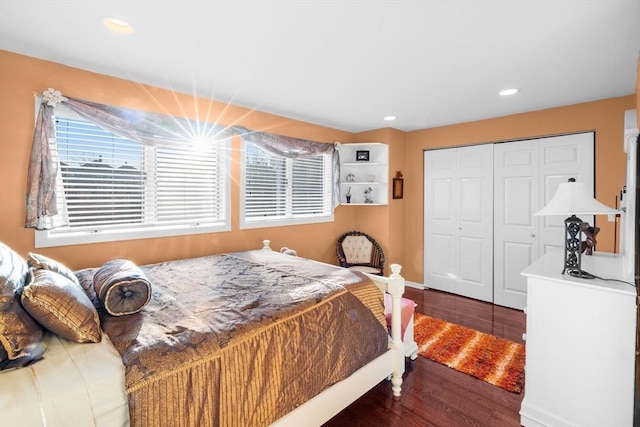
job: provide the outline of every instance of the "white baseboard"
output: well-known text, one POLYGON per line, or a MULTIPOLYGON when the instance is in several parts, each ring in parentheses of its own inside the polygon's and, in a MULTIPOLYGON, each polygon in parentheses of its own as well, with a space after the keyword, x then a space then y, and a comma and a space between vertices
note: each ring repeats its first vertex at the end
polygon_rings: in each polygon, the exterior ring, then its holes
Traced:
POLYGON ((426 286, 422 285, 424 284, 414 282, 406 281, 405 279, 405 286, 408 286, 414 288, 423 290, 426 289, 426 286))

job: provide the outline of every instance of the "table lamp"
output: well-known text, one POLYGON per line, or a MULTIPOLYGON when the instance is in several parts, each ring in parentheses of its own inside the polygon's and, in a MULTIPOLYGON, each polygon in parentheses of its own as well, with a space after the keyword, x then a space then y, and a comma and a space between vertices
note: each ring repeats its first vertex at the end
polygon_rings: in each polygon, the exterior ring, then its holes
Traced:
POLYGON ((532 215, 537 216, 546 216, 569 215, 565 220, 564 267, 562 274, 567 273, 574 277, 591 279, 595 277, 581 269, 582 239, 582 229, 589 224, 582 221, 577 215, 615 214, 619 212, 599 202, 589 194, 584 184, 576 182, 574 178, 570 178, 568 182, 559 185, 556 193, 546 206, 532 215))

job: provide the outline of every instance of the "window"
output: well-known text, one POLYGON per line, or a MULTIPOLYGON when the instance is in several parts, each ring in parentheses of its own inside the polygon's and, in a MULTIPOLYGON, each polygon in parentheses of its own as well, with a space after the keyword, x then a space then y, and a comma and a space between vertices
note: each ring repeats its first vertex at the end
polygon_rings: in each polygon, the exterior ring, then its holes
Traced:
POLYGON ((36 242, 37 247, 68 244, 167 236, 229 230, 228 193, 227 172, 229 168, 226 153, 227 143, 180 148, 147 146, 118 136, 92 123, 77 117, 71 112, 59 115, 56 110, 55 125, 57 150, 61 168, 63 192, 69 219, 69 226, 46 231, 37 231, 36 242))
POLYGON ((243 177, 241 215, 241 228, 248 228, 332 221, 332 172, 330 155, 322 155, 314 157, 290 159, 271 155, 254 144, 245 142, 244 146, 243 177))

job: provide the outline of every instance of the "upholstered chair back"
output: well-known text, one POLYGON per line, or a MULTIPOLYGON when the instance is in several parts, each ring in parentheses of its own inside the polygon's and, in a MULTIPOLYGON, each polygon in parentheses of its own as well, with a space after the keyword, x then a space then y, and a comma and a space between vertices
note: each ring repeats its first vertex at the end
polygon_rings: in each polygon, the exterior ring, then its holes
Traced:
POLYGON ((358 236, 348 236, 343 240, 342 245, 346 260, 349 264, 365 264, 370 262, 372 253, 373 245, 365 236, 360 235, 358 236))
POLYGON ((337 243, 336 252, 341 266, 352 269, 379 275, 383 275, 384 269, 384 255, 382 250, 378 243, 370 236, 365 233, 358 231, 351 231, 340 236, 337 243))

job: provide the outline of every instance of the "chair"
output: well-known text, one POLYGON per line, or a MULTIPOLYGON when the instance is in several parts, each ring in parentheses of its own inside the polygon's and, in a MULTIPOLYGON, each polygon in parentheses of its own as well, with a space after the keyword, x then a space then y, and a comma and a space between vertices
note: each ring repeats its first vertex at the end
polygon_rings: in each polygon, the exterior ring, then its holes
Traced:
POLYGON ((384 272, 384 254, 378 243, 370 236, 365 233, 358 231, 350 231, 339 237, 337 244, 336 251, 339 262, 342 267, 382 276, 384 272))

